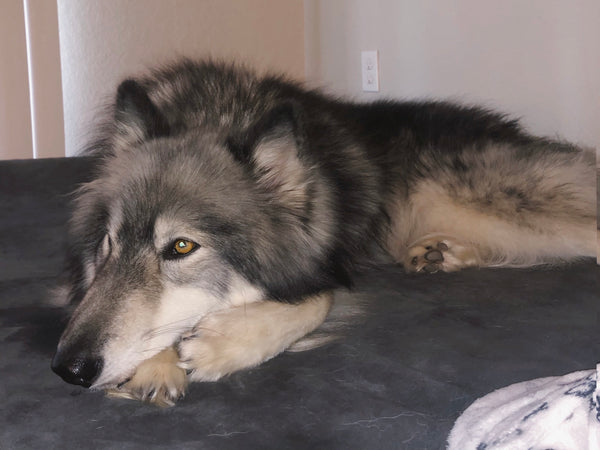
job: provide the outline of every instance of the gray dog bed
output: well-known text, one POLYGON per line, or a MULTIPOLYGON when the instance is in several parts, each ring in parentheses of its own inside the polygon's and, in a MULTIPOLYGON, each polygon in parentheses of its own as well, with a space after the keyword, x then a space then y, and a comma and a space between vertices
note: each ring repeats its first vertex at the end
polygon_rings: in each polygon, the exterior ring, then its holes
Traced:
POLYGON ((66 384, 50 370, 50 361, 66 319, 66 312, 47 303, 48 290, 55 286, 61 269, 69 208, 69 192, 90 177, 93 161, 82 158, 0 162, 0 396, 0 448, 214 448, 225 449, 252 448, 441 449, 456 418, 477 398, 512 383, 593 368, 600 358, 600 269, 592 259, 561 268, 529 270, 468 270, 454 274, 406 275, 399 266, 387 265, 359 276, 354 292, 338 294, 345 299, 364 301, 365 318, 345 331, 344 337, 321 348, 301 353, 285 353, 255 369, 242 372, 216 383, 193 384, 186 397, 173 408, 163 409, 133 401, 108 399, 101 393, 66 384))

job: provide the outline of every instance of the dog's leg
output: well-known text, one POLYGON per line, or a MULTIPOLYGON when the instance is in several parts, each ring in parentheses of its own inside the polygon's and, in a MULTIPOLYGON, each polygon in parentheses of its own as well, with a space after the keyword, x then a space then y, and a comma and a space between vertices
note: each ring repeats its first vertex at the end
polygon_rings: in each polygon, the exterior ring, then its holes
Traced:
POLYGON ((392 213, 392 230, 389 246, 390 251, 407 270, 420 272, 453 271, 466 267, 522 267, 573 260, 582 257, 596 256, 596 197, 595 174, 590 153, 561 150, 536 153, 535 158, 527 159, 512 148, 491 148, 477 155, 462 154, 466 169, 458 173, 449 165, 431 173, 431 177, 416 184, 392 213))
POLYGON ((580 221, 541 216, 531 221, 532 225, 513 222, 504 218, 449 203, 432 210, 430 215, 423 218, 423 234, 417 236, 400 254, 399 260, 408 272, 420 272, 433 273, 439 271, 452 272, 468 267, 524 267, 573 260, 580 257, 595 256, 595 225, 591 217, 580 221))
POLYGON ((137 367, 134 375, 125 383, 117 388, 106 390, 107 395, 111 397, 124 398, 145 401, 164 407, 173 406, 176 401, 184 395, 188 382, 185 370, 177 366, 179 359, 179 355, 174 347, 168 347, 153 357, 143 362, 137 367))
POLYGON ((108 396, 146 401, 161 406, 172 406, 184 394, 189 380, 194 381, 213 381, 238 370, 255 366, 277 355, 298 340, 318 327, 325 319, 331 307, 333 299, 333 293, 324 293, 310 298, 298 304, 287 304, 276 302, 265 301, 223 310, 207 316, 196 325, 193 330, 186 334, 176 346, 167 348, 138 366, 135 373, 127 382, 116 388, 107 390, 108 396))
POLYGON ((192 381, 213 381, 238 370, 255 366, 277 355, 298 340, 318 327, 325 319, 330 309, 333 297, 333 293, 324 293, 310 298, 298 304, 285 304, 271 301, 254 303, 214 313, 201 320, 190 333, 184 335, 178 346, 180 361, 178 366, 188 371, 192 381))

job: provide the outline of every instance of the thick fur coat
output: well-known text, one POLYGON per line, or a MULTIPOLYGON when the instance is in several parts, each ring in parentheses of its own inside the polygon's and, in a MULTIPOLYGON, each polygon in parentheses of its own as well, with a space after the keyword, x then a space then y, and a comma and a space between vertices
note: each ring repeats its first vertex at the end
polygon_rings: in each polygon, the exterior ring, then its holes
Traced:
POLYGON ((353 275, 377 248, 385 250, 409 271, 421 272, 450 271, 472 266, 524 266, 558 262, 596 254, 594 154, 567 143, 530 135, 517 122, 493 111, 441 102, 381 102, 357 104, 335 99, 275 76, 262 77, 238 67, 208 62, 183 61, 121 84, 107 119, 88 151, 100 159, 97 177, 79 190, 71 228, 70 296, 80 303, 59 344, 52 366, 66 381, 106 389, 127 396, 169 403, 183 392, 185 382, 156 382, 164 376, 136 377, 144 366, 164 367, 183 380, 213 379, 270 358, 319 325, 328 313, 333 288, 351 285, 353 275), (244 323, 246 334, 235 332, 244 323))

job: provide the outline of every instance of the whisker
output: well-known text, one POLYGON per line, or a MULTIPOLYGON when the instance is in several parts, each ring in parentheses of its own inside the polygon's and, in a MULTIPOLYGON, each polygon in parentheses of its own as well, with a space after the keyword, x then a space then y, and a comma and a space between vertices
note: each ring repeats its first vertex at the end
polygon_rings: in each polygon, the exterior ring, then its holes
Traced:
MULTIPOLYGON (((181 328, 181 324, 189 321, 191 317, 188 317, 173 321, 155 328, 148 331, 142 335, 142 339, 149 339, 155 337, 159 335, 168 333, 181 328)), ((185 328, 190 328, 186 326, 185 328)))
POLYGON ((145 349, 139 352, 141 354, 154 353, 159 352, 169 347, 165 347, 159 346, 161 347, 155 347, 147 349, 145 349))
MULTIPOLYGON (((207 331, 218 335, 225 336, 225 333, 209 328, 196 325, 199 320, 194 322, 195 325, 182 327, 180 324, 190 322, 190 317, 186 317, 168 323, 149 330, 142 335, 142 340, 149 340, 161 335, 173 333, 175 332, 180 334, 194 327, 199 330, 207 331)), ((243 307, 245 311, 248 305, 244 303, 243 307)))
POLYGON ((184 331, 190 327, 183 327, 174 325, 167 327, 161 327, 161 329, 151 330, 144 334, 143 339, 148 340, 164 334, 170 334, 174 332, 180 333, 184 331))
POLYGON ((223 332, 218 331, 214 329, 212 329, 208 327, 196 326, 195 329, 199 330, 208 331, 216 335, 225 336, 227 335, 223 332))

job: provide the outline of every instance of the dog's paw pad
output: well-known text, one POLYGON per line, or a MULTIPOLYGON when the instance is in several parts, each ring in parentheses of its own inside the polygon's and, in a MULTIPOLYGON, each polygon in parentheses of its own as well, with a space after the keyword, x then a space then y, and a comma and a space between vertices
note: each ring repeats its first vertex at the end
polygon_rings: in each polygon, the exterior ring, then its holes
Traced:
POLYGON ((438 250, 428 250, 424 255, 425 260, 429 261, 430 262, 439 262, 444 260, 444 258, 442 252, 438 250))
POLYGON ((437 237, 420 240, 409 247, 404 265, 406 270, 410 272, 416 272, 435 273, 439 271, 444 271, 448 272, 457 270, 469 266, 477 265, 479 258, 477 252, 470 247, 456 242, 449 238, 437 237))

